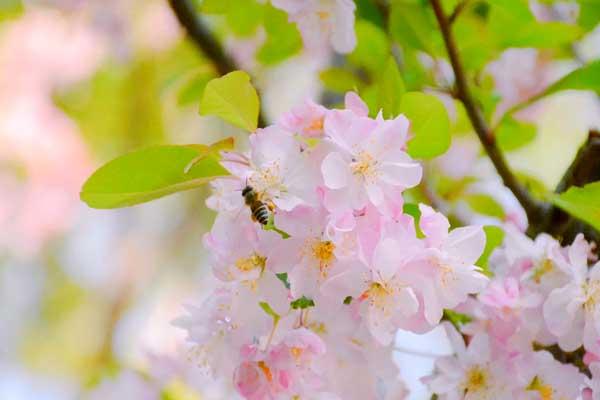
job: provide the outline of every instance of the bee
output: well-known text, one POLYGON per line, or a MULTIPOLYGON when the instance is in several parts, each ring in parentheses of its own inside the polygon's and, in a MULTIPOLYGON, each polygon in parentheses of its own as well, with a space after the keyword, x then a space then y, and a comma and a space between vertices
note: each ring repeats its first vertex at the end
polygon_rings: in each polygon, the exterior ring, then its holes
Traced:
POLYGON ((245 204, 250 208, 253 220, 258 222, 262 225, 267 225, 269 220, 269 207, 265 203, 261 201, 257 192, 250 186, 246 185, 242 191, 242 195, 244 198, 245 204))

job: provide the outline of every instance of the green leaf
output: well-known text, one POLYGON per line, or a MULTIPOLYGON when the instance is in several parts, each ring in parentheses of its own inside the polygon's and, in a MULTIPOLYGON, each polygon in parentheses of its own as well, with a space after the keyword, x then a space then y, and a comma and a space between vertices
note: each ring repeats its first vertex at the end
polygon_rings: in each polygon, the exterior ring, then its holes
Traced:
POLYGON ((469 315, 461 313, 447 309, 445 309, 443 319, 448 321, 452 323, 456 329, 460 331, 461 327, 466 324, 472 321, 472 319, 469 315))
POLYGON ((497 226, 489 225, 483 227, 484 231, 486 235, 486 244, 483 253, 475 264, 481 267, 487 275, 491 275, 488 264, 489 258, 494 250, 501 245, 504 239, 505 234, 503 229, 497 226))
POLYGON ((276 277, 283 283, 286 288, 286 289, 290 289, 291 286, 290 285, 288 278, 288 274, 286 273, 276 273, 276 277))
POLYGON ((581 36, 582 32, 578 26, 561 22, 547 22, 543 23, 530 23, 519 29, 506 29, 503 36, 500 40, 500 44, 505 47, 523 47, 546 48, 553 48, 565 44, 569 44, 575 41, 581 36))
POLYGON ((535 197, 543 201, 547 201, 549 190, 548 188, 540 179, 528 174, 521 171, 515 171, 515 174, 518 179, 529 192, 535 197))
POLYGON ((545 96, 563 90, 591 90, 600 96, 600 59, 585 66, 575 70, 565 76, 558 81, 547 88, 543 95, 545 96))
POLYGON ((492 17, 490 17, 490 24, 494 22, 493 17, 501 19, 501 22, 505 22, 505 20, 511 20, 521 22, 527 22, 534 21, 535 19, 529 8, 529 3, 525 0, 488 0, 488 2, 492 7, 492 17))
POLYGON ((263 45, 258 51, 256 57, 258 61, 265 65, 274 65, 296 54, 302 49, 303 43, 299 32, 295 24, 289 22, 286 13, 269 5, 265 9, 265 13, 264 17, 265 23, 264 27, 267 35, 267 39, 263 45))
POLYGON ((420 92, 407 92, 402 96, 400 104, 400 111, 409 119, 411 126, 411 132, 415 135, 408 143, 408 152, 412 157, 424 159, 429 159, 440 155, 444 153, 448 150, 451 141, 450 132, 450 124, 448 115, 444 105, 439 99, 434 96, 420 92))
POLYGON ((189 105, 196 102, 201 99, 203 91, 210 80, 214 78, 214 73, 199 72, 188 78, 184 84, 179 89, 177 96, 177 101, 178 105, 183 106, 189 105))
POLYGON ((599 5, 598 0, 578 0, 579 4, 579 16, 578 23, 585 31, 589 31, 595 28, 600 22, 600 9, 599 5))
POLYGON ((353 297, 352 296, 348 296, 343 300, 343 304, 346 305, 350 305, 353 299, 353 297))
POLYGON ((434 32, 437 32, 437 28, 429 17, 427 8, 420 4, 410 4, 398 1, 393 3, 390 15, 390 32, 393 38, 404 46, 406 45, 418 50, 424 51, 430 54, 435 54, 433 43, 434 32))
POLYGON ((228 0, 230 4, 226 16, 227 22, 229 27, 234 34, 241 37, 248 37, 253 35, 263 20, 264 6, 255 0, 228 0))
POLYGON ((504 209, 495 199, 488 195, 482 194, 469 194, 464 197, 464 199, 471 209, 477 213, 494 217, 502 219, 505 215, 504 209))
POLYGON ((291 308, 295 310, 300 309, 304 309, 316 306, 313 300, 304 296, 301 297, 291 302, 290 303, 291 308))
POLYGON ((274 321, 278 321, 280 319, 280 315, 275 312, 267 302, 259 302, 259 305, 267 315, 271 316, 274 320, 274 321))
POLYGON ((515 47, 526 47, 551 48, 566 44, 570 44, 580 36, 582 32, 578 26, 561 22, 538 22, 531 12, 527 1, 521 0, 491 0, 491 9, 489 19, 489 29, 493 34, 495 39, 502 48, 515 47))
POLYGON ((410 203, 404 203, 403 208, 403 213, 412 216, 414 220, 415 229, 416 231, 417 237, 422 238, 426 237, 421 230, 419 225, 421 213, 418 204, 410 203))
POLYGON ((594 227, 595 229, 600 230, 600 182, 595 182, 581 187, 571 187, 566 192, 552 196, 551 202, 568 213, 594 227))
POLYGON ((358 80, 354 73, 346 69, 335 67, 331 67, 320 72, 319 74, 321 81, 326 89, 336 92, 344 93, 348 91, 352 91, 360 88, 362 85, 358 80))
POLYGON ((212 80, 206 85, 200 107, 200 115, 215 115, 232 124, 245 130, 252 132, 257 129, 259 110, 259 101, 257 93, 255 89, 250 82, 250 78, 248 74, 242 71, 234 71, 222 77, 212 80))
POLYGON ((228 12, 230 5, 230 0, 203 0, 200 8, 203 13, 208 14, 224 14, 228 12))
POLYGON ((393 118, 397 116, 400 110, 400 100, 405 91, 405 86, 396 62, 393 57, 389 57, 384 69, 378 81, 377 85, 378 109, 383 110, 384 118, 393 118))
POLYGON ((84 184, 80 195, 82 200, 89 206, 93 208, 106 209, 130 206, 150 201, 170 194, 198 187, 217 177, 225 176, 229 174, 219 163, 218 150, 231 148, 234 140, 231 138, 211 146, 195 145, 169 145, 157 146, 135 151, 112 160, 93 173, 84 184), (190 163, 194 163, 186 174, 185 170, 189 167, 190 163))
POLYGON ((356 11, 356 15, 361 19, 367 20, 372 23, 384 29, 384 17, 376 5, 372 0, 355 0, 357 10, 356 11))
POLYGON ((536 126, 530 123, 518 121, 510 117, 504 117, 496 131, 496 139, 499 146, 503 151, 508 151, 515 150, 531 142, 536 137, 536 126))
POLYGON ((0 22, 20 16, 23 12, 24 9, 22 0, 2 0, 0 3, 0 22))
POLYGON ((600 96, 600 60, 597 60, 583 67, 576 69, 548 87, 545 91, 514 107, 507 112, 507 114, 511 114, 528 106, 529 105, 542 98, 557 92, 565 90, 591 90, 600 96))
POLYGON ((377 26, 369 22, 362 20, 358 20, 355 27, 357 39, 357 45, 353 52, 348 57, 350 61, 354 64, 365 68, 372 73, 375 74, 382 70, 389 54, 389 45, 387 36, 384 31, 377 26))

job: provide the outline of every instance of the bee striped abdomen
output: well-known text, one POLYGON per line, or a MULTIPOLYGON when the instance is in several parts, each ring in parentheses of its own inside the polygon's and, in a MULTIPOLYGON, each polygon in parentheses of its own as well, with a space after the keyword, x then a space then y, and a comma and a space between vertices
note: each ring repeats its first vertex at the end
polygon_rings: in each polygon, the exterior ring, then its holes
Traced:
POLYGON ((255 219, 261 224, 263 225, 267 225, 269 218, 269 212, 267 207, 264 203, 260 202, 255 202, 251 207, 252 214, 255 219))
POLYGON ((267 206, 259 199, 259 197, 252 187, 247 185, 242 191, 242 195, 244 198, 245 204, 250 208, 253 219, 263 225, 267 225, 269 220, 269 210, 267 206))

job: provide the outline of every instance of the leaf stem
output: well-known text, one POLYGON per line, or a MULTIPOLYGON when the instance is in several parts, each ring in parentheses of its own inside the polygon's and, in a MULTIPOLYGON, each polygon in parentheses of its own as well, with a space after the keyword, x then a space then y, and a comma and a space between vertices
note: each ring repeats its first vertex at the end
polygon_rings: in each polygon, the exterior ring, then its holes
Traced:
MULTIPOLYGON (((233 59, 228 56, 219 42, 205 25, 197 15, 192 0, 169 0, 169 3, 176 17, 180 24, 185 30, 187 34, 192 41, 205 56, 211 60, 219 75, 223 76, 238 69, 233 59)), ((266 122, 262 112, 259 114, 258 127, 266 127, 266 122)))
POLYGON ((430 0, 439 25, 455 76, 457 97, 463 104, 473 127, 491 161, 495 167, 505 186, 511 190, 524 209, 528 217, 530 224, 539 224, 544 206, 534 199, 523 185, 517 179, 510 169, 503 155, 497 146, 493 134, 484 118, 471 93, 468 85, 465 73, 451 29, 450 22, 444 13, 440 0, 430 0))

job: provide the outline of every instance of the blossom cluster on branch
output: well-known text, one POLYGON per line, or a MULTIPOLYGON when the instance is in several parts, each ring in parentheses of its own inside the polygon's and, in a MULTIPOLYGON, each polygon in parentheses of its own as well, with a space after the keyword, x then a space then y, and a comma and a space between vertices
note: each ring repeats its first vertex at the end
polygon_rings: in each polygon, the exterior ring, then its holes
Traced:
POLYGON ((521 399, 600 399, 598 383, 600 339, 598 301, 600 297, 598 274, 600 263, 589 268, 589 263, 595 260, 594 248, 580 234, 570 246, 563 247, 549 235, 541 234, 534 241, 509 226, 505 228, 507 235, 503 246, 494 253, 490 261, 494 275, 487 287, 476 297, 472 297, 455 309, 468 316, 458 325, 460 332, 449 323, 446 327, 456 355, 437 359, 435 374, 425 379, 431 390, 442 399, 470 398, 521 399), (469 338, 466 346, 464 337, 469 338))
POLYGON ((481 227, 471 226, 450 230, 446 216, 421 203, 419 223, 403 211, 402 191, 420 183, 422 167, 405 152, 411 124, 402 114, 394 119, 369 118, 367 107, 355 93, 347 93, 345 110, 329 110, 310 102, 284 115, 278 123, 251 134, 249 153, 226 153, 221 162, 233 176, 213 181, 214 192, 207 205, 219 212, 213 227, 203 240, 211 255, 214 275, 222 281, 201 307, 190 307, 177 324, 186 328, 200 364, 217 376, 231 376, 239 393, 247 399, 338 398, 342 399, 399 398, 403 390, 392 358, 394 333, 400 328, 425 333, 440 323, 444 310, 454 308, 486 287, 488 279, 475 264, 485 247, 485 235, 481 227), (270 210, 272 220, 265 228, 254 221, 242 195, 250 188, 270 210))

